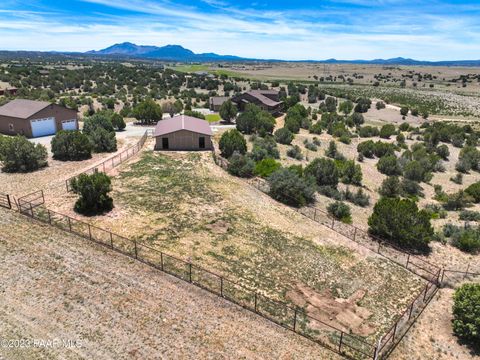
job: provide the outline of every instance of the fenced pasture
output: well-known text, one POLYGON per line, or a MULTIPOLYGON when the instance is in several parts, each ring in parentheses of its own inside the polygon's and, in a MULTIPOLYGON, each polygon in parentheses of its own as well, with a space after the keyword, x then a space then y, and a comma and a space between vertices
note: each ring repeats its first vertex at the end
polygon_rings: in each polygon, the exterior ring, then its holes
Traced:
POLYGON ((294 332, 346 357, 351 359, 364 358, 377 359, 378 353, 376 345, 358 336, 348 333, 306 313, 303 309, 272 299, 225 277, 192 263, 158 250, 135 240, 121 236, 109 231, 51 210, 41 205, 33 206, 33 204, 23 202, 23 206, 19 207, 20 213, 29 217, 109 248, 115 251, 204 289, 257 314, 289 330, 294 332))

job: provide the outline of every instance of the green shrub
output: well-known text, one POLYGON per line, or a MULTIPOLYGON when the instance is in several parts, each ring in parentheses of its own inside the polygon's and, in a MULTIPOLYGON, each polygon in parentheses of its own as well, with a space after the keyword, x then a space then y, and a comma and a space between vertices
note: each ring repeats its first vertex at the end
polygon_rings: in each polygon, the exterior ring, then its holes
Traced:
POLYGON ((97 127, 89 133, 88 137, 92 146, 92 150, 97 153, 108 152, 115 152, 117 149, 117 142, 115 132, 111 131, 108 131, 102 127, 97 127))
POLYGON ((46 148, 40 144, 35 145, 23 136, 18 135, 14 137, 0 136, 0 160, 3 164, 2 171, 10 173, 19 172, 31 172, 48 165, 47 159, 48 155, 46 148))
POLYGON ((120 131, 124 130, 126 126, 126 124, 123 117, 119 114, 116 113, 112 115, 111 120, 113 127, 120 131))
POLYGON ((394 125, 392 124, 384 124, 380 130, 380 134, 379 134, 381 138, 388 139, 397 132, 394 125))
POLYGON ((231 129, 223 133, 220 139, 219 144, 219 148, 223 157, 228 158, 232 156, 236 152, 240 154, 245 154, 247 150, 247 144, 245 139, 239 131, 235 129, 231 129))
POLYGON ((268 177, 268 180, 270 187, 269 193, 272 198, 283 203, 291 206, 300 207, 305 205, 314 201, 315 187, 313 179, 300 177, 298 173, 289 169, 279 169, 268 177))
POLYGON ((480 284, 465 284, 456 290, 454 295, 453 314, 452 324, 454 333, 462 340, 470 344, 478 350, 480 346, 480 284))
POLYGON ((272 115, 253 104, 247 104, 244 112, 239 115, 236 122, 237 129, 241 132, 247 134, 257 133, 263 136, 272 133, 276 123, 275 119, 272 115))
POLYGON ((89 136, 99 127, 104 129, 108 132, 114 132, 114 128, 111 120, 112 114, 108 112, 100 112, 85 118, 84 119, 83 133, 89 136))
POLYGON ((345 200, 350 202, 356 205, 361 207, 365 207, 369 205, 370 203, 370 197, 366 194, 364 192, 361 188, 358 189, 356 193, 351 192, 348 188, 346 190, 342 192, 342 196, 345 200))
POLYGON ((252 153, 251 155, 254 160, 258 162, 266 158, 270 158, 279 159, 280 155, 276 142, 272 137, 269 136, 264 138, 257 138, 254 140, 252 153))
POLYGON ((443 207, 447 210, 452 211, 456 211, 464 209, 467 206, 471 203, 473 199, 469 194, 462 190, 455 193, 448 195, 443 203, 443 207))
POLYGON ((424 195, 422 191, 422 187, 420 186, 418 182, 408 179, 405 178, 401 181, 400 186, 400 194, 405 197, 423 197, 424 195))
POLYGON ((91 158, 92 146, 88 137, 79 131, 60 131, 52 138, 51 145, 51 150, 55 159, 65 161, 77 161, 91 158))
POLYGON ((396 176, 391 176, 383 180, 383 181, 381 186, 379 190, 379 194, 385 197, 389 197, 391 198, 398 197, 400 194, 400 181, 398 177, 396 176))
POLYGON ((206 120, 205 115, 198 111, 186 110, 184 111, 184 115, 197 118, 199 119, 206 120))
POLYGON ((143 124, 151 124, 156 122, 162 120, 163 114, 161 106, 152 99, 147 99, 141 102, 133 109, 133 116, 143 124))
POLYGON ((462 184, 463 182, 463 174, 459 173, 458 172, 455 176, 450 178, 451 181, 457 184, 462 184))
POLYGON ((466 210, 464 210, 460 212, 459 219, 465 221, 472 221, 479 222, 480 220, 480 212, 476 211, 466 210))
POLYGON ((402 175, 402 171, 400 167, 397 159, 396 156, 392 155, 388 155, 380 158, 377 164, 377 167, 378 171, 388 176, 402 175))
POLYGON ((450 154, 449 149, 447 145, 439 145, 435 150, 439 157, 440 156, 443 160, 447 161, 450 154))
POLYGON ((452 245, 453 245, 462 251, 467 252, 473 254, 478 254, 480 251, 480 230, 477 228, 467 228, 457 233, 453 238, 452 245))
POLYGON ((271 158, 265 158, 257 163, 255 166, 254 173, 256 175, 265 178, 269 176, 274 172, 281 168, 281 164, 273 159, 271 158))
POLYGON ((383 197, 374 206, 373 214, 368 219, 369 230, 372 234, 384 239, 401 247, 422 250, 426 250, 434 232, 430 222, 430 216, 425 210, 419 210, 415 202, 407 199, 391 198, 383 197))
POLYGON ((363 138, 373 137, 375 136, 379 136, 380 133, 377 127, 368 126, 364 126, 360 128, 359 132, 359 136, 363 138))
POLYGON ((328 213, 335 218, 345 223, 352 223, 352 219, 351 214, 350 207, 346 204, 342 202, 338 201, 335 202, 330 204, 327 208, 328 213))
POLYGON ((286 156, 293 158, 297 160, 303 160, 303 155, 299 146, 297 145, 295 145, 287 150, 286 154, 288 155, 286 156))
POLYGON ((294 134, 289 130, 286 128, 281 128, 277 130, 276 130, 274 134, 275 139, 278 143, 288 145, 292 142, 294 138, 294 134))
POLYGON ((336 187, 338 184, 339 172, 335 163, 333 160, 322 158, 317 158, 308 165, 305 170, 305 174, 314 178, 319 186, 329 186, 336 187))
POLYGON ((227 170, 231 175, 244 178, 250 178, 254 176, 255 162, 247 156, 238 153, 234 153, 229 159, 229 163, 227 169, 227 170))
POLYGON ((109 211, 113 209, 113 200, 108 194, 112 190, 110 177, 103 173, 97 172, 91 175, 83 174, 76 177, 71 180, 71 186, 74 193, 80 195, 79 199, 76 202, 74 207, 75 211, 84 215, 98 215, 109 211))
POLYGON ((310 133, 320 135, 318 134, 322 134, 323 130, 323 127, 320 121, 319 121, 314 124, 310 125, 309 130, 310 133))
POLYGON ((318 147, 314 144, 310 142, 306 141, 304 144, 306 149, 314 152, 318 151, 318 147))
POLYGON ((425 170, 425 166, 423 166, 417 161, 413 160, 405 165, 404 170, 404 175, 407 179, 418 182, 424 181, 426 174, 425 170))
POLYGON ((341 181, 346 184, 361 185, 363 176, 361 166, 357 164, 352 160, 344 161, 337 162, 337 166, 339 169, 341 181))
POLYGON ((477 182, 469 186, 465 189, 465 192, 472 197, 473 201, 473 202, 478 203, 480 202, 480 182, 477 182))

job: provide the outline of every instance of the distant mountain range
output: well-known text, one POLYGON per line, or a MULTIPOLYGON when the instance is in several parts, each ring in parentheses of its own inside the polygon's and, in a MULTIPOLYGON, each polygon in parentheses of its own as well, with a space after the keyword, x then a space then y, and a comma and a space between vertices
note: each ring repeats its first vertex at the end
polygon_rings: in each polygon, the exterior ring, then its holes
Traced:
MULTIPOLYGON (((178 45, 168 45, 161 47, 153 46, 137 45, 129 42, 125 42, 120 44, 116 44, 107 48, 97 51, 90 51, 86 53, 90 55, 119 56, 154 59, 163 60, 193 62, 239 62, 243 61, 272 62, 281 62, 285 60, 271 59, 260 59, 246 58, 230 55, 221 55, 213 53, 205 53, 197 54, 190 50, 178 45)), ((436 61, 422 61, 400 57, 389 59, 359 60, 339 60, 335 59, 319 60, 305 60, 297 62, 310 62, 330 64, 356 64, 393 66, 398 65, 438 66, 467 66, 469 67, 480 66, 480 60, 436 61)))
POLYGON ((29 58, 41 58, 46 56, 83 57, 99 57, 123 59, 146 59, 170 61, 183 62, 304 62, 324 64, 358 64, 369 65, 398 66, 402 65, 407 66, 449 66, 480 67, 480 60, 426 61, 422 61, 400 57, 389 59, 359 60, 339 60, 335 59, 319 60, 303 60, 293 61, 274 59, 263 59, 247 58, 230 55, 221 55, 214 53, 203 53, 197 54, 190 50, 178 45, 167 45, 162 47, 152 46, 138 45, 128 42, 123 42, 98 51, 94 50, 83 53, 77 52, 66 52, 52 51, 48 52, 32 51, 4 51, 0 50, 0 58, 10 58, 13 56, 29 58))
POLYGON ((230 55, 220 55, 213 53, 209 53, 195 54, 194 52, 179 45, 167 45, 162 47, 138 45, 129 42, 125 42, 120 44, 116 44, 104 49, 97 51, 89 51, 85 54, 100 55, 116 55, 133 57, 180 61, 242 61, 253 60, 230 55))

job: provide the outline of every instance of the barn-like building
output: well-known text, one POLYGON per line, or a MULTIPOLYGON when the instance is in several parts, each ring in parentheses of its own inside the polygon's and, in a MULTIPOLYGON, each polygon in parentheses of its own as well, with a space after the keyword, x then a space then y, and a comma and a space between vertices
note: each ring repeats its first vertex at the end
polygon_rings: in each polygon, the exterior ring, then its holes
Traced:
POLYGON ((77 111, 47 102, 19 99, 15 99, 0 108, 0 133, 11 135, 19 134, 31 138, 52 135, 61 130, 78 130, 77 111))
POLYGON ((209 124, 207 121, 193 117, 183 115, 179 115, 171 118, 162 120, 158 122, 155 129, 154 136, 156 139, 155 150, 193 151, 211 150, 213 147, 211 137, 213 134, 209 124))

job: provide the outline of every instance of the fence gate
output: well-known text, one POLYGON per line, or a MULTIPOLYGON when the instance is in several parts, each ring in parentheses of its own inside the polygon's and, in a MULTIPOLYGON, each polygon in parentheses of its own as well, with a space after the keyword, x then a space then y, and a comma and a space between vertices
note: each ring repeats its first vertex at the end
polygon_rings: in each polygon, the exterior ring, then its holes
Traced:
POLYGON ((7 194, 0 193, 0 207, 5 207, 3 208, 11 209, 11 203, 10 196, 7 194))

